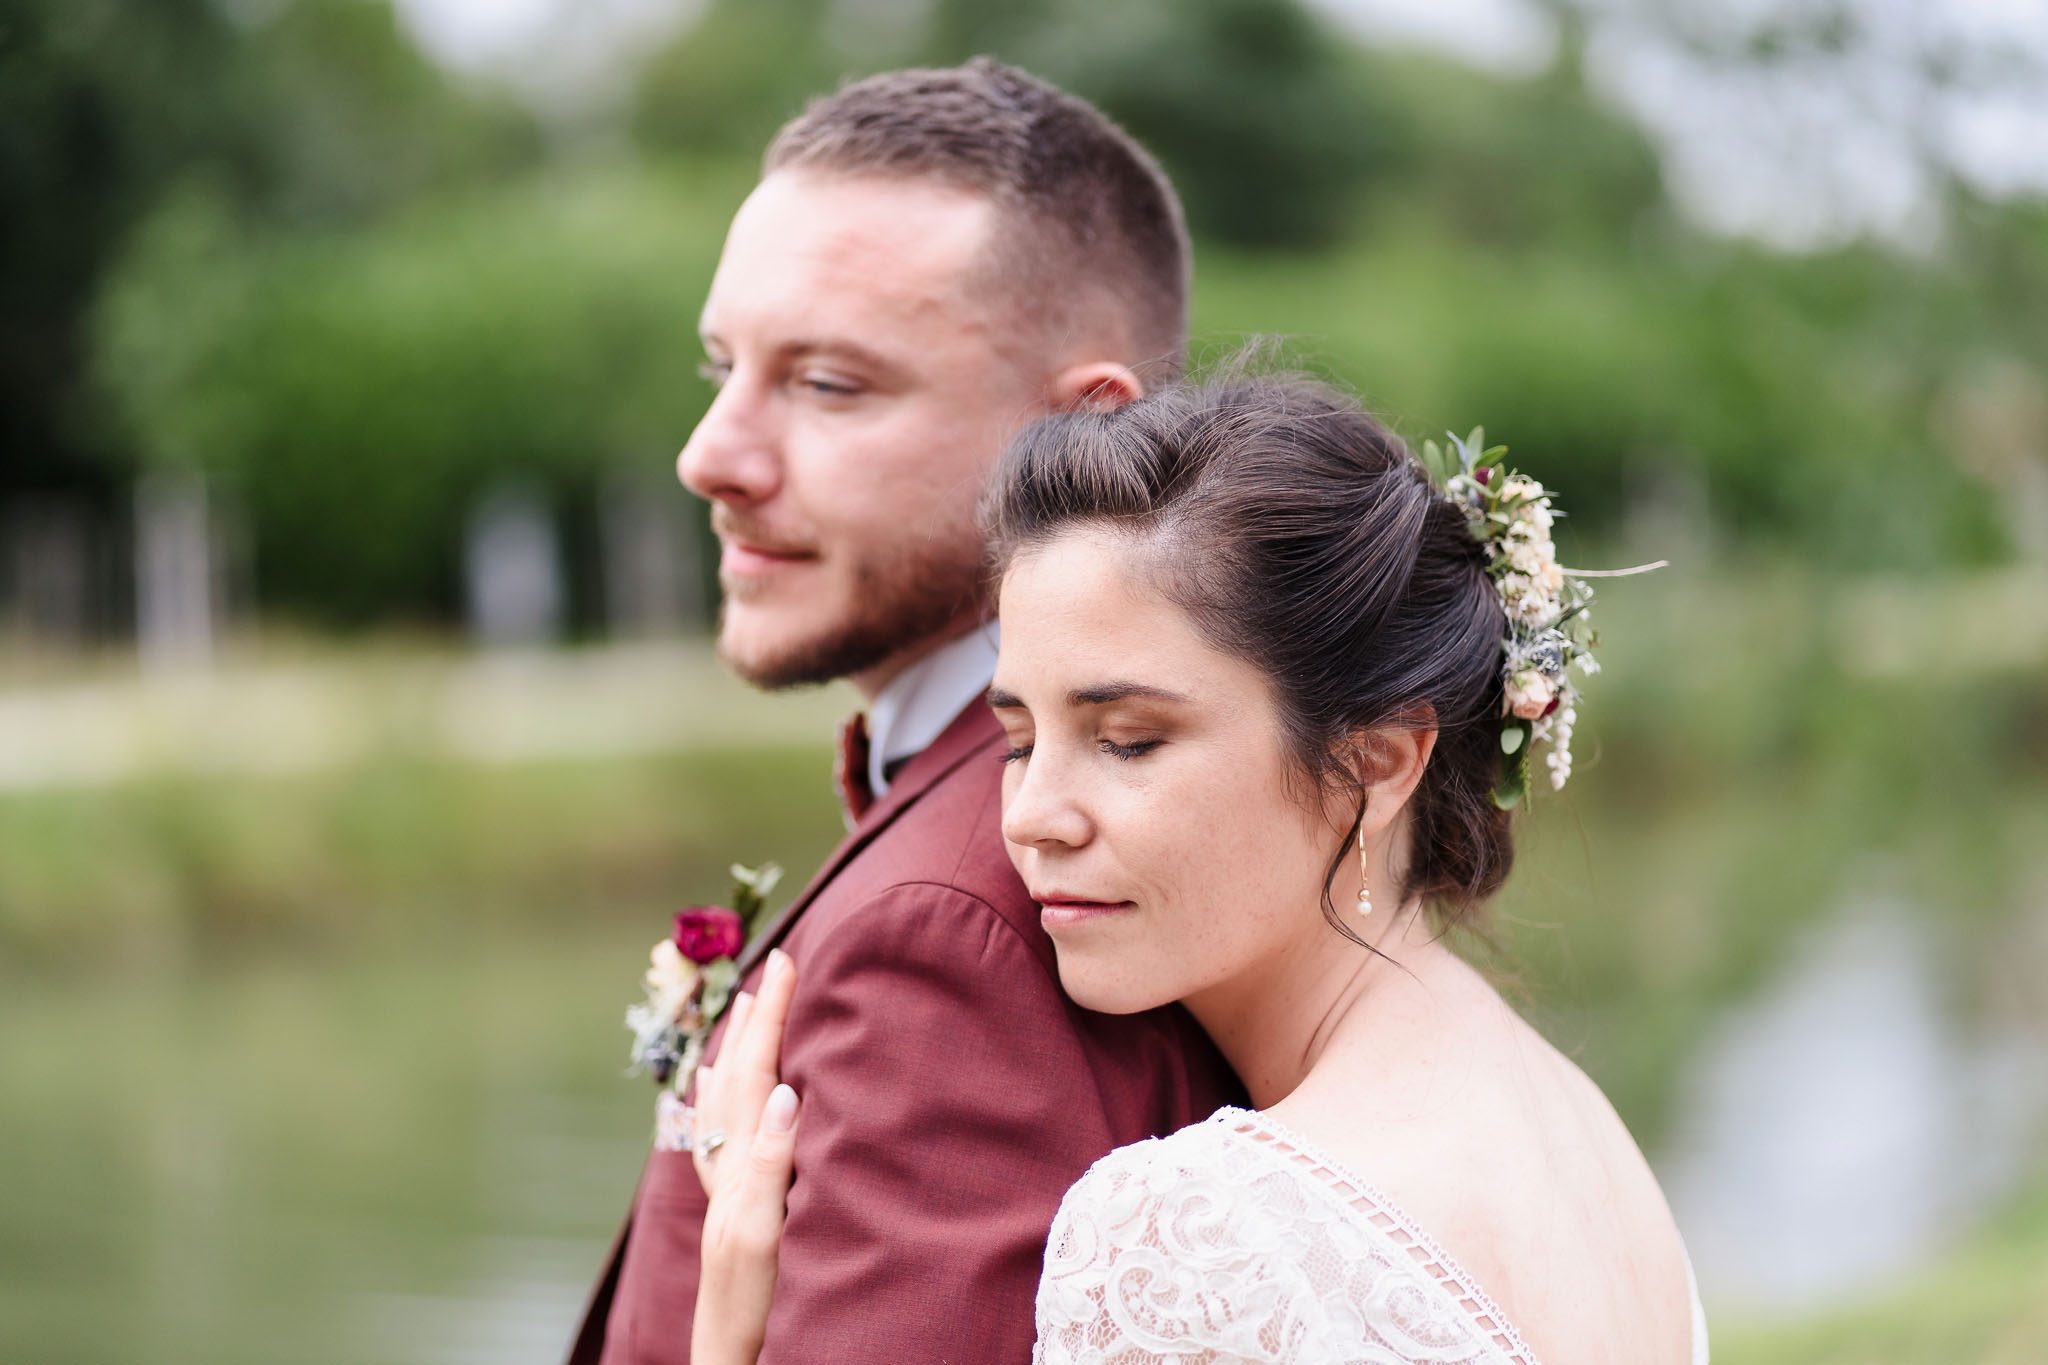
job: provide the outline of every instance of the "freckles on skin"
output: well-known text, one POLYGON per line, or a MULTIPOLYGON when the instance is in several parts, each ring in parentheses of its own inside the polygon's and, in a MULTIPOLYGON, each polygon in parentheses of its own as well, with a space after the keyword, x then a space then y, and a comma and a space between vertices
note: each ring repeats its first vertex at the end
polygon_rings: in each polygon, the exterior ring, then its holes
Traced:
POLYGON ((1032 753, 1006 775, 1011 853, 1028 885, 1098 899, 1136 901, 1136 908, 1053 929, 1063 983, 1080 1004, 1125 1013, 1180 999, 1250 970, 1295 938, 1304 907, 1319 921, 1320 868, 1327 836, 1291 789, 1276 707, 1266 677, 1246 662, 1212 648, 1183 611, 1146 584, 1141 547, 1113 531, 1091 528, 1072 531, 1014 560, 1001 586, 1002 648, 996 687, 1021 705, 999 711, 1015 742, 1027 731, 1032 753), (1072 698, 1107 684, 1133 684, 1178 693, 1185 702, 1120 701, 1098 706, 1075 705, 1072 698), (1150 731, 1165 742, 1134 758, 1104 752, 1103 744, 1150 731))

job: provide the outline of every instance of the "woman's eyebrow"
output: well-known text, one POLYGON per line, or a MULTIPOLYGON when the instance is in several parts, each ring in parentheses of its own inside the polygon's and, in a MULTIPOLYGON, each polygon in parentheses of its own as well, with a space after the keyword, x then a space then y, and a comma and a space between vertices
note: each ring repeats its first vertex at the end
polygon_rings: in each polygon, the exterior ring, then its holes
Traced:
POLYGON ((1077 707, 1100 706, 1128 699, 1155 700, 1187 704, 1193 698, 1169 690, 1131 681, 1111 681, 1070 691, 1067 695, 1068 705, 1077 707))
MULTIPOLYGON (((1072 690, 1067 695, 1067 705, 1074 707, 1101 706, 1128 699, 1155 700, 1177 703, 1191 703, 1191 697, 1165 689, 1130 681, 1112 681, 1072 690)), ((999 687, 991 687, 986 695, 987 704, 995 710, 1026 709, 1020 697, 999 687)))

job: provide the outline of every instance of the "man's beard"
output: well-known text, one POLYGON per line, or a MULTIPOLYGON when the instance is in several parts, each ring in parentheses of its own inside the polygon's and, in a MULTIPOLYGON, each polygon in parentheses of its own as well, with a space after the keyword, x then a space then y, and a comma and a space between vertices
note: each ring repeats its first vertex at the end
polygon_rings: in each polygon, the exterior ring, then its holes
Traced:
POLYGON ((978 545, 942 545, 927 542, 902 550, 889 562, 859 564, 853 576, 849 614, 808 638, 795 640, 750 659, 736 658, 725 646, 721 621, 719 656, 729 669, 748 682, 767 691, 822 684, 868 671, 903 649, 933 637, 984 602, 984 574, 978 545))

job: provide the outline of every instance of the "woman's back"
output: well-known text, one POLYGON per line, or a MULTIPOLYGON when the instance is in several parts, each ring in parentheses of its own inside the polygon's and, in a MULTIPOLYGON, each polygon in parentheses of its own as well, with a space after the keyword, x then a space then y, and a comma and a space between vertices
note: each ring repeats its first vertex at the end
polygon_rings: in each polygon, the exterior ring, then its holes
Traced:
POLYGON ((1540 1358, 1578 1362, 1685 1362, 1693 1359, 1694 1296, 1682 1243, 1648 1163, 1598 1088, 1512 1011, 1477 973, 1437 941, 1388 948, 1401 968, 1387 967, 1377 988, 1345 1019, 1300 1087, 1269 1110, 1268 1120, 1372 1185, 1415 1220, 1484 1290, 1540 1358))
POLYGON ((1393 1360, 1449 1365, 1534 1365, 1534 1358, 1501 1313, 1408 1216, 1383 1195, 1342 1172, 1257 1112, 1226 1108, 1204 1123, 1114 1151, 1095 1165, 1068 1193, 1053 1226, 1037 1303, 1037 1365, 1144 1365, 1164 1361, 1260 1362, 1264 1365, 1376 1365, 1393 1360))
POLYGON ((1595 1085, 1523 1023, 1474 972, 1435 944, 1402 955, 1417 968, 1367 1007, 1347 1014, 1300 1088, 1265 1112, 1230 1109, 1167 1138, 1120 1149, 1102 1160, 1068 1193, 1052 1231, 1038 1303, 1038 1361, 1130 1365, 1161 1360, 1306 1362, 1425 1360, 1442 1365, 1536 1365, 1537 1361, 1705 1363, 1705 1330, 1682 1245, 1647 1163, 1595 1085))

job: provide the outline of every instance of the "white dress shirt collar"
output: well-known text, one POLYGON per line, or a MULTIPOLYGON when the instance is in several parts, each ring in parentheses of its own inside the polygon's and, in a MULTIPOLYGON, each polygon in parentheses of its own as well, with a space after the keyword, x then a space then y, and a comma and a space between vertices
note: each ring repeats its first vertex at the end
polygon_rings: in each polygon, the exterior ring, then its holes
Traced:
POLYGON ((992 681, 998 648, 998 628, 992 622, 944 644, 902 671, 882 688, 868 709, 867 724, 870 745, 868 771, 870 789, 877 799, 888 789, 887 769, 927 748, 971 702, 984 694, 992 681))

